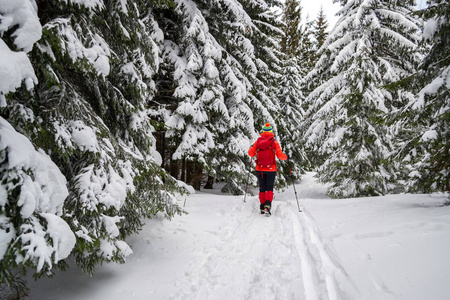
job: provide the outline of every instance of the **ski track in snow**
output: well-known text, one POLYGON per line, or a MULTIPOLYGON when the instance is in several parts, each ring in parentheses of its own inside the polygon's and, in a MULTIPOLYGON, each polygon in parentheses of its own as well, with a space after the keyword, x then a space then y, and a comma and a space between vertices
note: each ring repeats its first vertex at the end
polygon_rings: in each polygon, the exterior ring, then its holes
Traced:
POLYGON ((177 282, 177 291, 171 295, 171 299, 299 299, 315 300, 355 299, 353 286, 345 272, 339 264, 333 251, 324 241, 313 219, 307 211, 299 213, 295 201, 273 201, 272 217, 259 216, 259 201, 255 198, 249 200, 247 204, 234 205, 232 216, 219 230, 220 238, 212 248, 201 249, 203 258, 177 282))

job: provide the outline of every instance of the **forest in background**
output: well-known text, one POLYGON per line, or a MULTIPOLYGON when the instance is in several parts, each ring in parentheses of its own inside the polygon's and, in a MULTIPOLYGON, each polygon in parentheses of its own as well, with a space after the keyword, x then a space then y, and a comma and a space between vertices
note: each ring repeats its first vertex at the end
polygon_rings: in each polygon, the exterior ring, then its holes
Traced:
POLYGON ((196 189, 207 188, 217 181, 226 183, 222 192, 241 194, 246 184, 256 184, 256 178, 247 176, 252 169, 247 152, 265 122, 271 123, 284 151, 290 155, 290 165, 281 162, 277 185, 282 187, 289 183, 290 167, 298 180, 304 170, 316 170, 321 182, 332 183, 328 192, 331 197, 372 196, 403 192, 444 192, 450 190, 449 168, 450 6, 445 0, 431 0, 424 11, 414 12, 414 1, 341 0, 340 18, 333 29, 328 27, 324 10, 313 20, 304 23, 300 2, 291 0, 140 0, 133 1, 71 0, 19 0, 12 3, 0 0, 0 54, 2 65, 0 73, 0 242, 0 282, 22 290, 21 269, 30 268, 39 276, 48 275, 53 268, 66 268, 65 260, 70 254, 86 272, 93 273, 96 265, 110 261, 122 262, 131 252, 124 238, 139 229, 146 220, 159 212, 169 218, 182 211, 177 202, 177 194, 188 192, 190 184, 196 189))

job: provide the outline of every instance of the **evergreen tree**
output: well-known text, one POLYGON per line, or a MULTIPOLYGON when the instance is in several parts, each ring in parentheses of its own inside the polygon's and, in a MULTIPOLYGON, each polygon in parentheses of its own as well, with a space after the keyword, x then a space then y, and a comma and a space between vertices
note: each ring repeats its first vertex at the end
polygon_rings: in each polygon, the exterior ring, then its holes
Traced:
MULTIPOLYGON (((307 57, 308 57, 307 61, 309 62, 306 67, 303 68, 305 75, 311 71, 321 56, 324 50, 321 49, 326 40, 328 36, 327 28, 328 26, 324 13, 322 6, 317 18, 313 24, 310 32, 313 38, 313 39, 306 42, 305 50, 308 54, 307 57)), ((317 84, 305 81, 304 80, 301 88, 304 94, 309 94, 313 89, 317 87, 317 84)), ((305 110, 307 110, 309 105, 306 101, 303 104, 305 110)), ((308 124, 304 123, 301 126, 305 128, 309 126, 308 124)), ((311 26, 311 22, 307 24, 311 26)), ((316 159, 317 162, 321 159, 316 159)), ((318 156, 315 157, 318 158, 318 156)))
POLYGON ((298 60, 303 74, 308 74, 312 69, 317 59, 315 51, 315 44, 313 32, 313 26, 314 22, 310 21, 307 18, 303 27, 302 27, 300 47, 298 51, 298 60))
POLYGON ((308 116, 311 120, 304 138, 313 153, 318 152, 323 158, 318 172, 319 180, 333 184, 327 192, 334 197, 343 197, 381 195, 391 189, 390 182, 395 180, 396 171, 384 163, 393 149, 392 136, 386 122, 391 113, 411 98, 411 93, 401 89, 396 93, 388 93, 382 86, 396 81, 411 74, 415 69, 419 58, 416 52, 418 37, 418 23, 410 14, 413 1, 398 1, 394 3, 390 1, 343 0, 340 20, 323 45, 323 53, 312 72, 307 75, 306 82, 314 90, 307 96, 306 103, 309 107, 308 116))
POLYGON ((426 20, 423 36, 425 40, 431 42, 431 47, 420 66, 420 70, 414 78, 419 90, 417 94, 402 111, 402 118, 397 125, 402 135, 402 145, 400 153, 401 164, 407 166, 407 186, 410 191, 421 192, 450 191, 450 131, 449 127, 450 121, 450 22, 450 6, 448 1, 438 0, 431 0, 428 7, 417 14, 426 20))
MULTIPOLYGON (((303 150, 302 143, 297 142, 301 139, 300 129, 304 118, 304 112, 302 108, 302 104, 304 97, 301 90, 302 82, 301 77, 306 73, 307 69, 305 62, 301 58, 306 45, 304 36, 305 30, 302 24, 301 13, 302 9, 299 2, 295 0, 290 0, 285 2, 283 9, 283 21, 285 24, 283 27, 284 34, 281 39, 280 43, 281 51, 284 55, 282 65, 282 74, 279 83, 278 98, 281 105, 281 110, 278 119, 280 123, 278 127, 280 139, 285 146, 286 153, 290 154, 292 159, 295 163, 295 176, 298 177, 308 165, 306 161, 306 156, 303 150)), ((283 163, 282 167, 286 166, 283 163)))
POLYGON ((225 113, 225 117, 218 120, 216 127, 218 131, 217 140, 218 146, 212 154, 210 160, 215 171, 217 179, 227 182, 222 191, 236 194, 243 193, 240 184, 248 178, 246 168, 249 166, 247 152, 251 142, 255 137, 255 122, 254 118, 256 109, 252 106, 250 91, 254 89, 250 81, 250 77, 256 77, 257 67, 255 56, 255 48, 250 39, 254 29, 253 21, 245 12, 238 1, 224 5, 218 0, 216 7, 219 13, 213 16, 217 20, 211 20, 211 31, 224 51, 220 67, 221 80, 224 87, 223 107, 217 106, 216 113, 220 112, 225 113))
POLYGON ((283 28, 284 34, 280 42, 281 51, 290 57, 297 57, 300 46, 300 43, 302 39, 301 34, 301 27, 302 29, 301 20, 301 7, 299 2, 295 0, 286 0, 283 9, 283 21, 285 24, 283 28))
MULTIPOLYGON (((282 34, 279 22, 271 10, 271 5, 280 4, 276 1, 229 1, 225 3, 221 1, 195 1, 179 0, 173 13, 166 12, 159 22, 169 41, 164 49, 164 56, 169 65, 168 73, 180 74, 174 80, 173 106, 168 110, 162 109, 168 132, 167 136, 177 148, 171 158, 182 160, 186 157, 202 164, 202 168, 207 170, 210 177, 228 182, 224 190, 239 193, 243 192, 238 185, 247 178, 246 168, 248 164, 247 149, 257 136, 254 127, 258 128, 267 121, 273 123, 280 110, 276 87, 281 74, 281 54, 277 51, 278 37, 282 34), (186 130, 195 119, 194 113, 202 116, 204 128, 186 136, 186 130), (209 132, 209 146, 193 143, 205 132, 209 132), (191 66, 197 66, 192 70, 185 67, 192 58, 191 66), (184 109, 201 102, 195 109, 184 109), (195 56, 190 55, 187 50, 194 52, 195 56), (180 94, 181 90, 190 94, 180 94), (186 142, 186 147, 181 146, 186 142)), ((183 180, 187 178, 182 173, 178 172, 183 180)))
MULTIPOLYGON (((295 23, 300 22, 300 8, 293 2, 291 6, 293 19, 290 23, 291 28, 285 27, 278 20, 277 16, 273 14, 271 7, 282 7, 280 1, 245 1, 240 1, 256 25, 250 39, 255 47, 256 64, 258 71, 255 77, 249 77, 254 91, 250 96, 256 128, 261 128, 262 124, 269 122, 273 125, 275 134, 279 137, 283 150, 290 151, 293 157, 292 168, 296 171, 295 175, 299 177, 302 169, 298 166, 304 153, 300 147, 291 143, 299 133, 294 124, 301 122, 300 111, 297 105, 303 99, 297 98, 300 94, 300 85, 292 86, 299 83, 299 67, 291 64, 297 60, 294 58, 286 61, 279 48, 279 41, 286 37, 287 46, 291 48, 288 52, 295 51, 294 47, 299 36, 285 37, 286 32, 295 34, 295 23), (284 84, 288 84, 284 90, 279 88, 284 84), (262 110, 258 111, 260 105, 262 110)), ((280 162, 280 176, 277 181, 281 185, 285 185, 289 175, 287 164, 280 162)), ((288 57, 297 54, 293 52, 288 57)))
POLYGON ((328 35, 327 29, 328 25, 325 14, 324 13, 322 5, 319 12, 319 13, 316 20, 315 20, 313 32, 314 37, 315 41, 315 46, 314 53, 315 51, 315 56, 314 63, 319 57, 320 50, 326 39, 328 35))
MULTIPOLYGON (((38 205, 30 218, 24 218, 19 208, 28 194, 25 187, 27 181, 19 181, 9 192, 7 204, 17 236, 10 235, 5 258, 1 260, 2 279, 10 280, 10 274, 2 271, 22 265, 35 267, 37 276, 49 274, 54 264, 65 257, 50 252, 51 260, 41 256, 45 251, 35 251, 34 239, 24 239, 20 232, 26 230, 37 235, 45 235, 39 228, 52 227, 48 213, 55 214, 66 222, 76 237, 75 248, 67 246, 83 269, 92 274, 96 265, 106 261, 122 262, 131 251, 124 239, 143 225, 145 219, 161 212, 168 218, 182 211, 176 204, 175 193, 183 191, 173 179, 160 168, 161 158, 155 148, 154 129, 149 118, 152 113, 146 105, 147 99, 152 98, 154 84, 152 78, 159 68, 159 53, 157 29, 148 1, 134 1, 132 5, 125 2, 86 1, 79 4, 63 1, 37 1, 37 8, 42 27, 42 37, 29 54, 37 79, 26 74, 26 85, 14 92, 1 90, 7 104, 1 110, 1 116, 13 126, 14 130, 26 137, 34 147, 48 154, 62 174, 52 171, 42 189, 47 193, 52 190, 44 186, 67 182, 67 194, 58 191, 65 203, 53 209, 38 205), (18 259, 31 250, 23 259, 18 259)), ((9 149, 0 149, 2 164, 1 177, 16 180, 23 175, 8 167, 9 149)), ((2 38, 12 50, 24 45, 13 45, 15 29, 3 33, 2 38)), ((27 175, 46 176, 32 165, 24 171, 27 175)), ((44 244, 51 245, 52 233, 49 229, 44 244)), ((19 1, 20 8, 29 7, 28 1, 19 1)), ((30 52, 33 44, 25 46, 30 52)), ((6 210, 1 208, 2 220, 6 210)))
MULTIPOLYGON (((230 1, 225 4, 220 1, 176 1, 175 11, 167 10, 160 23, 168 41, 163 53, 169 72, 175 73, 174 83, 173 103, 167 112, 165 118, 168 131, 166 138, 171 139, 177 150, 171 154, 171 159, 184 160, 187 156, 195 164, 200 164, 209 172, 209 177, 227 181, 232 192, 242 192, 238 185, 243 179, 247 159, 243 160, 246 156, 247 147, 254 134, 253 123, 253 113, 247 103, 247 91, 250 85, 243 71, 251 72, 256 69, 254 59, 253 47, 247 37, 252 23, 237 1, 230 1), (194 116, 201 116, 203 129, 193 133, 186 130, 199 119, 194 116), (204 134, 203 130, 208 132, 208 146, 195 142, 204 134), (194 103, 202 103, 194 109, 184 109, 188 107, 192 107, 194 103)), ((183 176, 183 170, 180 175, 182 180, 190 179, 183 176)), ((189 165, 182 162, 182 169, 189 165)))
POLYGON ((13 93, 21 86, 26 93, 32 93, 33 86, 37 83, 38 79, 28 56, 34 45, 42 36, 42 28, 39 22, 36 9, 26 1, 16 1, 0 5, 0 20, 10 20, 0 26, 0 171, 0 289, 3 295, 7 285, 14 291, 17 298, 26 295, 26 284, 20 275, 27 267, 35 270, 38 276, 45 274, 54 268, 65 268, 64 260, 70 253, 75 244, 75 235, 65 220, 67 216, 63 210, 64 201, 68 194, 66 179, 56 165, 42 149, 36 149, 29 139, 13 127, 15 119, 6 114, 9 109, 18 111, 23 122, 19 128, 28 126, 35 117, 30 109, 21 103, 14 101, 13 93))
POLYGON ((188 0, 176 1, 175 13, 170 16, 176 18, 181 22, 174 23, 178 30, 170 30, 169 22, 164 22, 164 28, 166 35, 172 42, 168 41, 163 54, 174 73, 174 80, 175 88, 172 95, 177 101, 176 105, 164 124, 167 128, 166 138, 176 141, 176 149, 171 155, 171 159, 175 161, 184 161, 182 179, 193 185, 196 189, 200 189, 200 184, 202 169, 206 166, 209 154, 214 147, 216 134, 213 121, 210 117, 212 112, 216 106, 223 102, 223 90, 219 76, 218 65, 223 56, 214 38, 209 32, 209 26, 196 2, 188 0))
MULTIPOLYGON (((279 81, 279 92, 277 96, 280 102, 281 111, 278 118, 278 132, 279 138, 284 147, 283 151, 289 155, 292 166, 288 166, 293 170, 293 175, 297 178, 308 168, 310 164, 307 160, 303 147, 304 144, 297 142, 301 140, 302 134, 300 130, 303 122, 305 113, 302 108, 302 103, 304 97, 300 89, 302 85, 301 72, 298 62, 296 58, 283 60, 283 73, 279 81)), ((284 174, 288 174, 291 171, 288 169, 284 169, 285 164, 280 164, 284 174)))
POLYGON ((259 1, 239 0, 248 16, 252 21, 252 25, 249 40, 254 47, 253 58, 256 69, 252 70, 252 73, 247 74, 246 70, 244 69, 245 74, 252 85, 249 96, 250 103, 255 117, 255 126, 260 129, 263 123, 269 122, 277 126, 274 118, 279 110, 279 104, 275 96, 277 83, 281 73, 281 65, 280 54, 278 48, 279 37, 283 35, 282 24, 273 12, 271 8, 275 6, 281 7, 281 3, 279 0, 259 1))
POLYGON ((303 23, 302 16, 302 8, 299 0, 288 0, 283 7, 283 21, 285 24, 283 27, 284 35, 281 39, 280 44, 281 49, 280 50, 290 58, 295 57, 299 64, 302 75, 308 73, 313 67, 315 55, 312 27, 313 23, 307 20, 303 23))

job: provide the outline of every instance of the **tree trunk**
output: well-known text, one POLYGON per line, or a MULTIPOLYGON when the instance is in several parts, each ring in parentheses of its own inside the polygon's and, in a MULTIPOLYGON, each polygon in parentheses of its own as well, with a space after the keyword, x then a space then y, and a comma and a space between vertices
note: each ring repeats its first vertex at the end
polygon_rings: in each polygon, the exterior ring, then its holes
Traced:
POLYGON ((204 189, 213 189, 214 179, 214 177, 213 177, 209 175, 208 174, 208 178, 206 183, 204 187, 204 189))
POLYGON ((195 190, 200 190, 203 171, 201 164, 197 162, 195 162, 193 163, 194 169, 192 180, 192 184, 195 190))
POLYGON ((177 160, 173 160, 170 155, 169 162, 170 160, 170 175, 175 178, 178 179, 179 179, 180 173, 180 162, 177 160))
POLYGON ((182 164, 181 171, 181 180, 184 182, 188 183, 189 175, 188 167, 188 163, 184 157, 182 160, 181 166, 182 164))

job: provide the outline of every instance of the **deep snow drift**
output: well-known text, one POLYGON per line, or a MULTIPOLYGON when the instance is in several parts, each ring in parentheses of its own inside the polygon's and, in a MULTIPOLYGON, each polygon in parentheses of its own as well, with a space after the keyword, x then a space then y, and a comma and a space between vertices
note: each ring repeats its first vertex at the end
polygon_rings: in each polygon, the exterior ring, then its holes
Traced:
POLYGON ((54 278, 31 281, 30 299, 118 299, 347 299, 407 299, 450 299, 450 259, 450 207, 439 207, 447 199, 446 195, 395 195, 383 197, 335 200, 325 197, 326 187, 316 183, 312 173, 308 173, 296 187, 303 212, 299 214, 292 186, 285 191, 276 193, 271 217, 260 216, 257 197, 247 196, 247 203, 243 203, 243 196, 219 195, 217 191, 197 193, 186 198, 186 210, 190 214, 176 217, 171 221, 156 219, 150 220, 140 233, 127 240, 134 252, 123 265, 110 264, 99 267, 93 278, 86 275, 73 265, 69 271, 58 273, 54 278))

